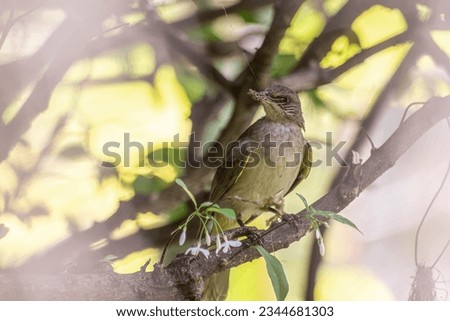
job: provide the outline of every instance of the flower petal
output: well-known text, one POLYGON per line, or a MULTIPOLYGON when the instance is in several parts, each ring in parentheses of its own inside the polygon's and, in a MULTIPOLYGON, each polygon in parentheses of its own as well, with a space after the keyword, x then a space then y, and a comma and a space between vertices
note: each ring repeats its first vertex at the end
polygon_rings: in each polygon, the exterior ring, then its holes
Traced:
POLYGON ((200 252, 201 253, 206 257, 204 258, 208 258, 210 254, 210 253, 207 249, 199 248, 198 249, 200 252))
POLYGON ((228 241, 229 246, 234 247, 240 247, 242 244, 242 242, 235 240, 230 240, 232 241, 228 241))
POLYGON ((230 247, 230 245, 228 241, 226 242, 224 242, 222 248, 223 246, 223 252, 226 253, 229 251, 230 247))

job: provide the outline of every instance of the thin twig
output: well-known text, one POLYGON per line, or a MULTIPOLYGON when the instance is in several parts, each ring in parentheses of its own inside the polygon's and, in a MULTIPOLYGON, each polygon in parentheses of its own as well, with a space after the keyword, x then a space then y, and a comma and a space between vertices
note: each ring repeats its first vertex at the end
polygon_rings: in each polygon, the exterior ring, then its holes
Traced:
POLYGON ((14 10, 15 9, 11 9, 10 14, 10 15, 7 22, 6 22, 4 30, 0 38, 0 51, 2 47, 7 36, 9 32, 16 23, 25 17, 32 13, 38 9, 39 9, 39 5, 38 7, 33 8, 15 17, 14 10))
POLYGON ((10 13, 7 21, 6 21, 4 30, 1 35, 0 40, 0 51, 6 39, 9 32, 14 24, 14 20, 15 10, 16 9, 12 8, 10 9, 10 13))
MULTIPOLYGON (((432 206, 443 188, 447 178, 450 172, 450 158, 449 161, 447 169, 445 174, 439 187, 432 199, 425 212, 417 229, 415 237, 415 261, 416 267, 419 267, 418 256, 418 250, 419 234, 421 230, 425 220, 427 217, 430 211, 432 206)), ((444 250, 439 256, 435 263, 434 262, 433 267, 439 260, 443 253, 446 249, 448 245, 449 244, 447 244, 444 249, 444 250)), ((450 123, 448 119, 446 120, 450 130, 450 123)))
MULTIPOLYGON (((253 76, 258 87, 260 87, 258 80, 252 67, 244 51, 243 50, 239 40, 237 40, 237 42, 238 46, 249 69, 252 75, 253 76)), ((226 19, 229 20, 229 17, 226 9, 222 4, 222 8, 224 12, 226 19)), ((235 33, 233 27, 231 23, 230 24, 230 28, 233 34, 235 33)))
POLYGON ((406 107, 406 108, 403 115, 401 120, 399 126, 403 123, 406 118, 407 115, 409 111, 413 106, 419 105, 423 105, 427 102, 414 102, 412 103, 406 107))
POLYGON ((435 266, 439 261, 449 246, 450 244, 450 239, 449 239, 443 249, 440 254, 432 265, 431 268, 434 268, 435 266))
MULTIPOLYGON (((384 85, 382 90, 373 105, 368 116, 362 121, 361 128, 367 131, 373 128, 383 111, 392 88, 396 88, 398 83, 401 82, 409 71, 411 65, 415 64, 419 53, 418 47, 414 44, 388 82, 384 85)), ((314 294, 315 282, 318 268, 322 260, 322 256, 320 256, 318 248, 314 243, 311 250, 308 278, 308 283, 307 287, 306 300, 314 300, 314 294)), ((353 157, 353 150, 357 151, 360 150, 364 142, 361 138, 361 132, 356 135, 356 138, 349 150, 348 154, 345 158, 346 161, 353 157)), ((347 171, 344 167, 335 177, 331 185, 333 187, 340 184, 347 171)), ((326 229, 323 234, 328 232, 326 229)))

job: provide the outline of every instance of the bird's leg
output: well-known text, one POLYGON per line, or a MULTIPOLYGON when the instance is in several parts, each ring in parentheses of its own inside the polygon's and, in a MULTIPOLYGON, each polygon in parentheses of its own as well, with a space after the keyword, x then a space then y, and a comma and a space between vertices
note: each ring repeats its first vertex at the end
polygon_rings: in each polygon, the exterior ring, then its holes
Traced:
POLYGON ((274 216, 265 222, 268 226, 269 225, 275 221, 282 218, 285 213, 284 212, 284 207, 283 190, 281 190, 273 196, 271 196, 266 199, 264 203, 263 210, 268 211, 274 214, 274 216))
POLYGON ((248 218, 245 222, 242 220, 242 216, 240 212, 239 214, 238 212, 236 220, 240 227, 246 231, 246 235, 245 236, 253 242, 251 243, 257 243, 259 242, 259 238, 257 234, 257 230, 248 227, 247 224, 254 220, 258 215, 256 214, 252 214, 249 219, 248 218))
POLYGON ((278 209, 272 207, 267 210, 275 215, 273 216, 267 220, 266 221, 266 225, 268 226, 272 224, 274 222, 279 219, 283 220, 283 218, 285 214, 284 212, 280 212, 278 209))
MULTIPOLYGON (((252 243, 258 244, 259 242, 259 237, 257 231, 257 230, 252 229, 248 229, 247 232, 246 237, 252 241, 252 243)), ((249 223, 255 219, 258 215, 256 214, 252 214, 249 219, 248 219, 244 222, 242 221, 241 216, 242 215, 238 215, 237 221, 241 228, 248 228, 247 225, 249 223)))

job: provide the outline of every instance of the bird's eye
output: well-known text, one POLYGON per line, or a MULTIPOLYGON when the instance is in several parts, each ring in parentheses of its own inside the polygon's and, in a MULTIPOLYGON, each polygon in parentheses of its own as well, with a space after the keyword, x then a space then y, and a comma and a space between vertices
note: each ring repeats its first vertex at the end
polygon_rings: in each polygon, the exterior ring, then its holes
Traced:
POLYGON ((279 103, 284 104, 289 102, 289 99, 287 97, 279 96, 278 97, 272 96, 272 98, 275 102, 279 103))

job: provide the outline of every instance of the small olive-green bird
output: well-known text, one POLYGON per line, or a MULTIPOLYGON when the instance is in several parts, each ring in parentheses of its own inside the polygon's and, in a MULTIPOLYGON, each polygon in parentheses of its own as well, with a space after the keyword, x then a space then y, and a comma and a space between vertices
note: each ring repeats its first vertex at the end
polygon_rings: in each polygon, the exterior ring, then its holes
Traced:
MULTIPOLYGON (((237 215, 237 220, 228 219, 221 215, 217 217, 223 229, 230 229, 249 222, 273 206, 281 205, 283 197, 294 189, 310 172, 312 160, 312 152, 311 147, 302 136, 305 126, 298 94, 289 88, 279 85, 273 85, 265 90, 258 92, 250 89, 249 95, 263 105, 266 115, 253 124, 234 142, 228 146, 224 162, 216 171, 211 187, 210 200, 224 208, 233 208, 237 215)), ((205 291, 203 295, 203 300, 225 300, 228 289, 229 270, 214 275, 206 281, 205 291)))

